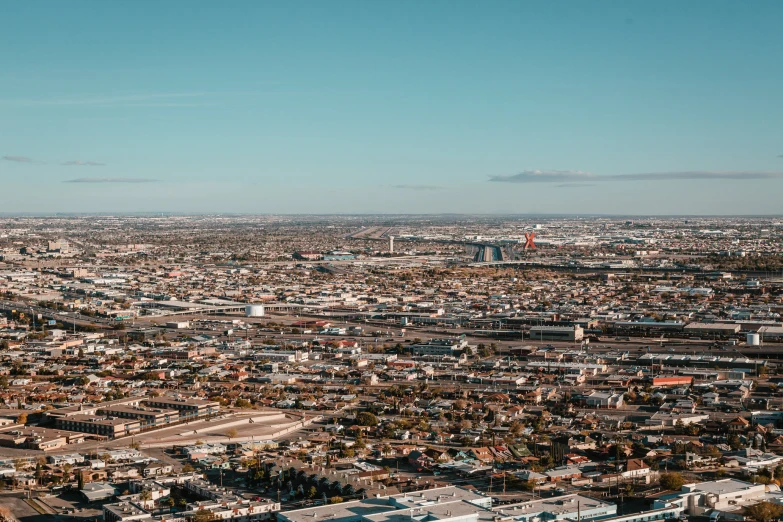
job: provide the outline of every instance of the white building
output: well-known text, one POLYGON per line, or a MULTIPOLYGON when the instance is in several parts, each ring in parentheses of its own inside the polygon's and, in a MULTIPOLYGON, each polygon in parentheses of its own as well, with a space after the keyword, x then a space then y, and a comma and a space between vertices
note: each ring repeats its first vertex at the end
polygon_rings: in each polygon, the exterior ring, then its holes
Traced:
POLYGON ((653 509, 658 509, 670 506, 676 506, 689 515, 709 517, 713 520, 744 520, 743 509, 748 506, 764 501, 768 501, 783 504, 783 495, 777 486, 769 487, 762 484, 754 484, 734 479, 722 479, 724 480, 696 483, 683 485, 681 491, 676 493, 659 497, 653 502, 653 509))
POLYGON ((588 406, 599 408, 619 408, 623 406, 624 402, 623 394, 618 393, 602 392, 594 391, 584 399, 588 406))

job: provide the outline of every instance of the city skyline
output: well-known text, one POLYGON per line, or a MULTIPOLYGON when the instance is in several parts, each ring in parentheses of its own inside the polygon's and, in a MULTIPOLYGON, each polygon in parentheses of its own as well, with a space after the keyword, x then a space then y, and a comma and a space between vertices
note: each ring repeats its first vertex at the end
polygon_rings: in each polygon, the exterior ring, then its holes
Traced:
POLYGON ((279 214, 740 215, 778 215, 783 182, 783 113, 778 86, 783 75, 774 65, 783 37, 778 29, 783 10, 779 2, 757 2, 751 10, 733 2, 642 4, 507 2, 360 3, 300 4, 170 2, 158 5, 154 13, 141 4, 77 1, 66 4, 43 0, 5 5, 6 28, 0 38, 0 177, 5 185, 0 200, 3 213, 130 213, 135 212, 279 214))

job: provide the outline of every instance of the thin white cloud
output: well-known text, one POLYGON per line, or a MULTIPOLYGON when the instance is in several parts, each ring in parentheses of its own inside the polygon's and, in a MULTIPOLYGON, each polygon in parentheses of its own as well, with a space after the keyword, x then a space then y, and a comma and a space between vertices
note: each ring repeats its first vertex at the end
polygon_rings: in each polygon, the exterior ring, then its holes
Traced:
POLYGON ((535 182, 554 182, 565 183, 592 180, 597 177, 589 172, 566 170, 526 170, 514 175, 508 176, 492 176, 489 181, 498 182, 524 183, 535 182))
POLYGON ((72 160, 61 163, 61 165, 66 166, 105 166, 105 163, 90 161, 76 160, 72 160))
POLYGON ((93 184, 116 183, 151 183, 159 181, 159 180, 147 178, 135 178, 121 177, 113 178, 105 177, 101 178, 93 177, 84 177, 64 181, 64 183, 84 183, 93 184))
POLYGON ((586 182, 628 181, 703 180, 751 180, 783 178, 783 172, 751 171, 683 171, 639 173, 612 175, 601 175, 580 171, 531 170, 508 176, 491 176, 489 181, 493 182, 516 183, 563 183, 586 182))
POLYGON ((23 156, 6 155, 2 157, 3 160, 8 161, 22 163, 35 163, 35 161, 31 158, 23 156))

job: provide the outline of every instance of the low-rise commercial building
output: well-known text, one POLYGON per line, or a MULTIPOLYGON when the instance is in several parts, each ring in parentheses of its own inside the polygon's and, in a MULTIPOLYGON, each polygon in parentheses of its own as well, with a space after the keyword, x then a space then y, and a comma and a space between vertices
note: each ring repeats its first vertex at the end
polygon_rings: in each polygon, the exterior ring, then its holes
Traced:
POLYGON ((581 341, 584 336, 584 330, 579 326, 575 325, 573 326, 537 326, 531 327, 529 334, 530 338, 534 340, 576 341, 581 341))
POLYGON ((116 438, 141 432, 141 422, 137 420, 130 420, 113 417, 106 417, 86 415, 77 415, 56 419, 56 427, 60 429, 92 434, 110 438, 116 438))

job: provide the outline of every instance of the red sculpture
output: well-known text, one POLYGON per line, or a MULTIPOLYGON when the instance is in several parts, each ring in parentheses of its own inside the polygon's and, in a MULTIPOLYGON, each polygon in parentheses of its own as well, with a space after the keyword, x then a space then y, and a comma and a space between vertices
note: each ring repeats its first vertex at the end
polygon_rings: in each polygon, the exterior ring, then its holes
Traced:
POLYGON ((530 232, 532 233, 526 233, 524 234, 525 238, 525 243, 524 248, 525 250, 530 249, 536 249, 536 246, 534 242, 535 234, 536 236, 535 232, 530 232))

